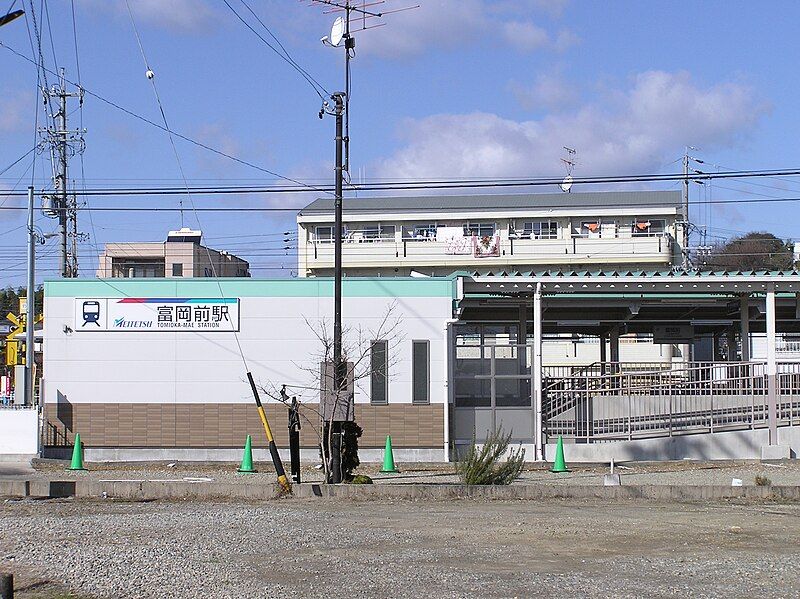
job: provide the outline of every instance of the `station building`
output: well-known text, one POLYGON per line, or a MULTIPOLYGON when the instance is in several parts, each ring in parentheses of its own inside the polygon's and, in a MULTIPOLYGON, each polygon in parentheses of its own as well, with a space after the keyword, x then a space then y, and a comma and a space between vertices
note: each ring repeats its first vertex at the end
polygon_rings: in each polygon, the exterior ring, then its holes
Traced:
MULTIPOLYGON (((556 439, 565 439, 568 460, 792 457, 800 444, 800 276, 797 272, 694 272, 680 268, 687 219, 678 192, 634 192, 346 199, 345 204, 343 319, 348 359, 357 364, 354 384, 355 418, 363 429, 360 454, 362 461, 380 460, 386 435, 391 435, 399 461, 449 461, 473 441, 500 427, 525 448, 527 460, 551 460, 556 439)), ((321 370, 333 312, 333 205, 329 200, 316 200, 298 213, 298 279, 262 280, 234 276, 213 278, 164 252, 189 244, 193 256, 200 239, 175 238, 153 249, 154 278, 107 253, 98 278, 48 281, 45 287, 40 433, 31 434, 44 456, 66 455, 79 432, 90 460, 184 459, 237 461, 247 434, 252 435, 262 459, 268 458, 247 375, 250 371, 259 388, 279 446, 287 446, 287 408, 276 399, 282 386, 302 403, 301 456, 317 461, 321 370)), ((0 453, 7 452, 4 422, 23 419, 35 430, 39 411, 33 407, 0 419, 0 453)))
MULTIPOLYGON (((370 368, 355 384, 355 418, 365 431, 360 443, 362 461, 379 460, 386 434, 392 434, 398 460, 450 461, 472 440, 501 425, 526 450, 526 460, 551 459, 556 438, 563 436, 570 460, 730 458, 790 457, 800 445, 800 367, 778 355, 779 334, 800 333, 800 275, 796 271, 688 273, 665 270, 559 270, 420 277, 346 277, 343 286, 343 316, 350 359, 360 355, 370 368), (643 362, 620 360, 620 338, 627 334, 649 335, 655 345, 683 343, 692 347, 692 360, 643 362), (544 365, 544 346, 567 335, 596 336, 598 358, 590 365, 544 365), (755 337, 765 340, 766 358, 754 359, 749 352, 755 337)), ((316 459, 319 392, 315 377, 321 362, 321 330, 331 322, 333 280, 320 277, 289 280, 219 279, 122 279, 49 281, 45 286, 43 449, 46 455, 62 454, 80 431, 88 459, 238 459, 247 433, 263 447, 263 435, 246 377, 248 369, 259 385, 279 445, 287 446, 286 407, 267 398, 283 385, 305 404, 301 442, 306 460, 316 459)))

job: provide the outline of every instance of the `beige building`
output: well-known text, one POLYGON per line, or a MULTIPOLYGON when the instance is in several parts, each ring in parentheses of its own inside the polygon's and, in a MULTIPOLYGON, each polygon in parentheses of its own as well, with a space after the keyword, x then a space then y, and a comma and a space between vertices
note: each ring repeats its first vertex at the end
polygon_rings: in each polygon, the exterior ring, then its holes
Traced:
MULTIPOLYGON (((442 276, 464 271, 489 274, 554 270, 668 268, 681 261, 681 241, 685 220, 679 191, 635 191, 631 192, 591 192, 544 194, 348 198, 344 200, 343 269, 347 276, 442 276)), ((317 199, 298 213, 298 277, 331 276, 334 268, 333 200, 317 199)))
POLYGON ((177 231, 170 231, 165 242, 108 243, 100 256, 97 274, 98 278, 163 278, 182 277, 186 278, 201 277, 250 277, 248 262, 225 251, 211 249, 201 244, 202 232, 184 228, 177 231))

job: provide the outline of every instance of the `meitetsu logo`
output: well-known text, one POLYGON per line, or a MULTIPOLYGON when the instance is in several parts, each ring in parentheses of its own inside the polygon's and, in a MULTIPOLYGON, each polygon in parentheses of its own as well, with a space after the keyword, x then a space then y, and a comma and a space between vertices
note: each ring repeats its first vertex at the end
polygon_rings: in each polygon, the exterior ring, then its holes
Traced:
POLYGON ((135 329, 149 328, 153 327, 153 321, 143 320, 127 320, 123 317, 114 320, 114 328, 135 329))

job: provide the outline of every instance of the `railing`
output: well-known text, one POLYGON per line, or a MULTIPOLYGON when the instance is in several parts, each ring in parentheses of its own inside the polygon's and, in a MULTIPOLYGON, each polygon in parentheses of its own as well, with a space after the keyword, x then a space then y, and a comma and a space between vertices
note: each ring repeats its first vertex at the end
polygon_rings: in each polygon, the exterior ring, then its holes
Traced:
MULTIPOLYGON (((729 430, 761 428, 768 425, 768 387, 765 364, 761 362, 695 362, 686 364, 649 366, 613 363, 595 364, 565 375, 551 371, 544 381, 543 414, 545 433, 550 437, 561 435, 581 442, 590 442, 729 430)), ((785 426, 800 424, 800 363, 782 362, 778 366, 777 386, 778 406, 778 425, 785 426)))
MULTIPOLYGON (((376 240, 368 244, 346 241, 343 245, 343 259, 345 266, 391 261, 396 264, 398 257, 408 264, 466 264, 478 261, 486 264, 537 263, 541 264, 560 263, 566 264, 595 258, 610 262, 622 263, 626 261, 669 261, 672 251, 671 238, 666 236, 654 237, 608 238, 526 239, 499 238, 496 251, 493 241, 492 252, 477 253, 472 239, 466 236, 463 243, 457 244, 450 242, 431 240, 376 240)), ((333 244, 329 242, 311 242, 307 249, 309 265, 316 268, 333 262, 333 244)))
POLYGON ((50 447, 70 447, 74 444, 70 439, 66 427, 60 428, 54 423, 47 421, 43 431, 43 445, 50 447))

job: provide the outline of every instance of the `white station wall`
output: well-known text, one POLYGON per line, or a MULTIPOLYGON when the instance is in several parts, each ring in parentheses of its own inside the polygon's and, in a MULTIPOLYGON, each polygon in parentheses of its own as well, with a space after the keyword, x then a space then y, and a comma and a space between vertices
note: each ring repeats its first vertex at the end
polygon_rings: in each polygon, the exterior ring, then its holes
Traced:
MULTIPOLYGON (((240 331, 237 339, 231 332, 186 332, 80 331, 75 315, 76 297, 45 297, 44 370, 47 379, 45 402, 56 402, 60 393, 71 403, 97 402, 102 403, 235 403, 253 401, 238 344, 259 386, 288 384, 300 387, 313 386, 311 375, 302 368, 318 368, 322 346, 309 325, 319 327, 323 320, 332 335, 332 298, 306 297, 242 297, 240 301, 240 331)), ((430 341, 430 403, 446 403, 446 324, 451 316, 451 297, 434 297, 345 297, 343 301, 343 324, 346 344, 362 337, 367 345, 391 306, 390 320, 398 322, 394 339, 390 341, 389 403, 408 403, 412 401, 411 370, 412 340, 430 341)), ((356 390, 356 403, 369 402, 369 381, 367 377, 356 390)), ((309 390, 295 389, 289 392, 307 401, 318 401, 319 394, 309 390)))

